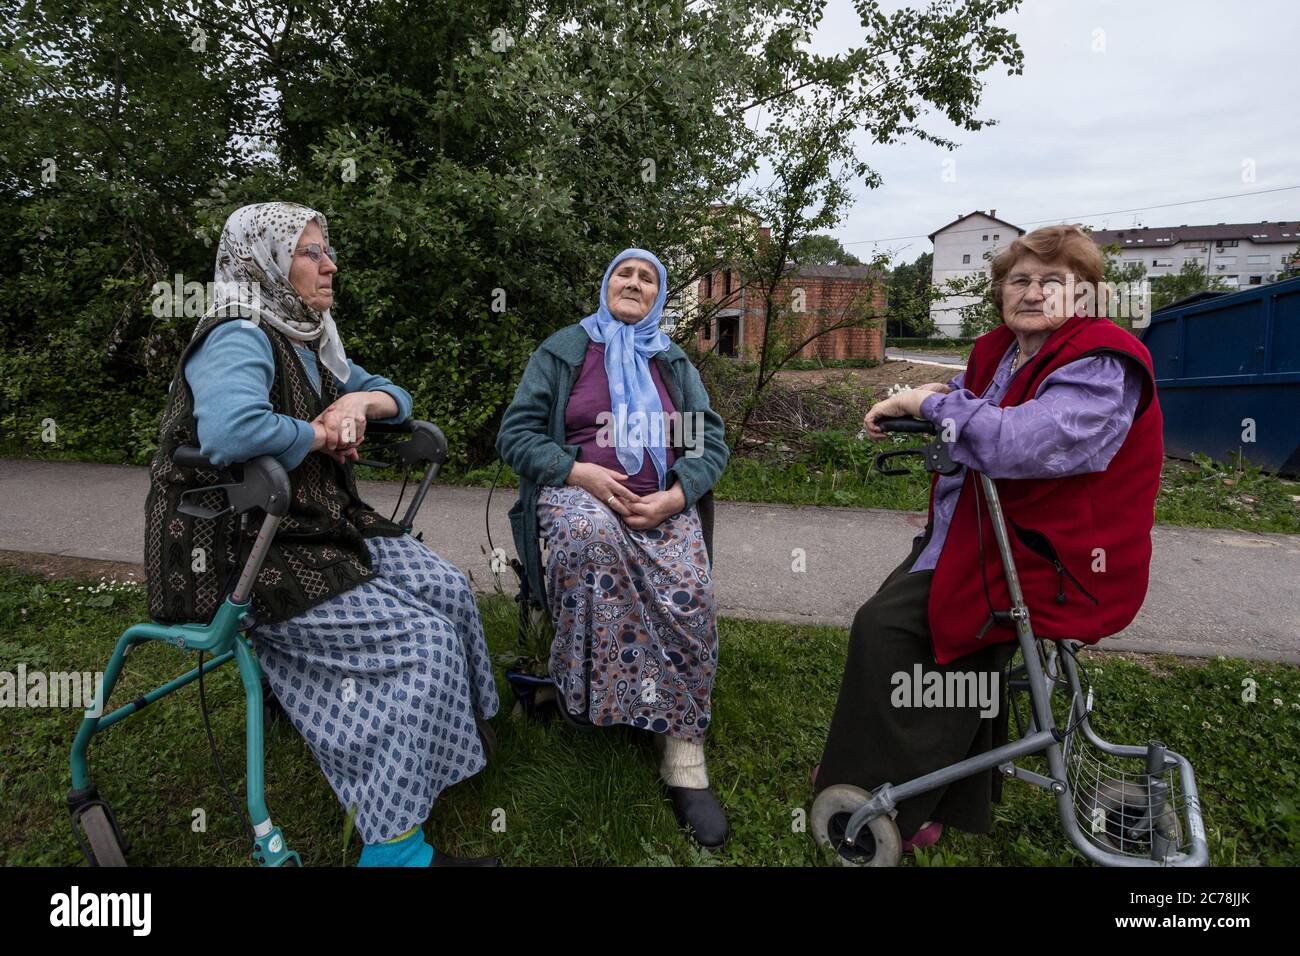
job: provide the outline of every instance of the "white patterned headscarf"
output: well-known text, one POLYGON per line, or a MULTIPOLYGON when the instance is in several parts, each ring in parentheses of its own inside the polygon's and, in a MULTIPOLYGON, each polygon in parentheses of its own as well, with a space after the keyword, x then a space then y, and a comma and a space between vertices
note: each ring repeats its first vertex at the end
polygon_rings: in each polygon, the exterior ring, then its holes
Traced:
POLYGON ((256 322, 264 321, 296 341, 317 342, 317 351, 323 364, 340 382, 347 383, 351 369, 329 309, 320 312, 306 305, 288 279, 293 255, 305 226, 315 218, 328 247, 328 227, 325 215, 296 203, 272 202, 242 206, 228 217, 220 238, 216 258, 213 309, 219 314, 236 311, 256 322))

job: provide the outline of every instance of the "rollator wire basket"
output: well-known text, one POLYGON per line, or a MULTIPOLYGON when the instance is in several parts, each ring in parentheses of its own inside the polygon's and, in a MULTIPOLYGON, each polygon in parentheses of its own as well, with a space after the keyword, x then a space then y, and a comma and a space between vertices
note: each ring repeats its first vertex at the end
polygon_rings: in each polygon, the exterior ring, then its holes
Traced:
MULTIPOLYGON (((1079 679, 1078 642, 1035 637, 1010 544, 1007 524, 993 479, 978 473, 974 487, 977 519, 981 496, 986 500, 1012 606, 1006 610, 990 609, 992 618, 1014 625, 1022 664, 1008 669, 1007 694, 1020 734, 1019 739, 900 784, 883 783, 870 793, 849 784, 834 784, 821 791, 814 800, 809 826, 816 841, 833 849, 843 865, 892 866, 901 858, 901 836, 894 821, 899 803, 991 769, 1048 791, 1056 798, 1059 819, 1072 845, 1089 861, 1109 866, 1206 866, 1209 856, 1194 773, 1189 762, 1157 740, 1142 746, 1111 744, 1092 729, 1093 692, 1090 682, 1085 693, 1079 679), (1029 694, 1029 724, 1021 724, 1015 694, 1029 694), (1016 764, 1017 758, 1045 759, 1046 775, 1016 764), (1053 706, 1065 710, 1060 721, 1053 706)), ((927 471, 950 476, 959 470, 942 438, 925 446, 881 453, 876 460, 877 470, 886 475, 907 474, 907 469, 887 469, 884 462, 899 456, 922 456, 927 471)), ((935 435, 932 423, 910 418, 880 419, 882 431, 935 435)))
MULTIPOLYGON (((1037 647, 1044 673, 1056 692, 1054 699, 1064 714, 1056 722, 1062 729, 1062 750, 1075 824, 1084 837, 1099 850, 1145 861, 1158 860, 1170 862, 1193 853, 1193 833, 1204 836, 1196 790, 1185 787, 1182 769, 1187 762, 1155 740, 1144 747, 1121 747, 1102 740, 1092 727, 1094 693, 1089 678, 1077 655, 1080 645, 1074 642, 1061 642, 1062 655, 1055 642, 1039 641, 1037 647), (1061 658, 1068 656, 1070 677, 1061 658)), ((1027 726, 1022 724, 1013 693, 1012 708, 1021 737, 1037 730, 1031 708, 1027 726)), ((1012 691, 1028 691, 1027 685, 1012 679, 1012 691)))

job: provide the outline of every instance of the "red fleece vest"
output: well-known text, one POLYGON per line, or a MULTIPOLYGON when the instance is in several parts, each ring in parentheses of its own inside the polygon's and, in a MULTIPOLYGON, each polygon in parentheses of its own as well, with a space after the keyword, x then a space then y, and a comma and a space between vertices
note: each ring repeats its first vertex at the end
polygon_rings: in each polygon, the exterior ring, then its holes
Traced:
MULTIPOLYGON (((1052 479, 995 479, 1034 635, 1041 638, 1066 638, 1092 644, 1127 627, 1138 611, 1147 591, 1154 509, 1163 459, 1162 424, 1150 354, 1138 339, 1106 319, 1076 316, 1057 329, 1013 381, 999 403, 1004 408, 1032 400, 1044 378, 1062 366, 1087 356, 1109 354, 1122 357, 1143 369, 1143 389, 1129 433, 1105 471, 1052 479)), ((1009 610, 1010 598, 985 498, 974 473, 968 470, 932 581, 928 612, 936 663, 945 664, 990 644, 1015 640, 1015 627, 998 623, 977 637, 990 618, 990 609, 1009 610), (985 572, 981 577, 981 537, 985 572)), ((976 340, 966 371, 965 387, 979 396, 987 388, 1014 335, 1004 324, 976 340)), ((933 522, 933 481, 929 519, 933 522)))

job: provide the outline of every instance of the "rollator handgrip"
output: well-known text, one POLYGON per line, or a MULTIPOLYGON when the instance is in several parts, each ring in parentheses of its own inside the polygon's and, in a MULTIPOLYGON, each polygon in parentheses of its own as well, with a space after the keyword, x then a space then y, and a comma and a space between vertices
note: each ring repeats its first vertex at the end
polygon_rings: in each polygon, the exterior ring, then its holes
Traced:
POLYGON ((172 457, 173 462, 184 467, 199 468, 216 471, 217 467, 213 465, 207 457, 203 455, 198 447, 190 445, 180 445, 174 451, 172 457))
MULTIPOLYGON (((402 522, 403 529, 411 534, 414 521, 430 486, 448 455, 448 443, 442 431, 435 425, 426 421, 410 419, 401 423, 367 423, 367 430, 382 433, 410 434, 410 437, 391 446, 400 464, 410 467, 428 462, 428 467, 415 493, 402 522)), ((365 461, 357 463, 371 464, 380 467, 391 467, 392 463, 385 463, 365 461)))
POLYGON ((903 417, 881 418, 876 423, 879 428, 885 432, 928 434, 936 434, 936 428, 933 423, 925 420, 905 416, 903 417))
POLYGON ((401 433, 410 434, 410 438, 394 445, 393 450, 402 464, 411 465, 426 462, 440 467, 445 462, 448 455, 448 443, 442 431, 435 425, 426 421, 411 419, 401 423, 367 423, 366 430, 381 433, 401 433))

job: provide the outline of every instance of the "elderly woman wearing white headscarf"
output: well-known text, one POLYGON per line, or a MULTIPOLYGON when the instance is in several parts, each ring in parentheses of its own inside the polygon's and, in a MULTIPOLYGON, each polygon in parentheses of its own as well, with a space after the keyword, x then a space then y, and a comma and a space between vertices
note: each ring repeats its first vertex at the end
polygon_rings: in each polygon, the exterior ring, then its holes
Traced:
POLYGON ((711 570, 702 524, 712 520, 710 491, 729 459, 721 418, 711 408, 699 375, 685 354, 658 328, 667 293, 667 270, 651 252, 633 248, 621 252, 606 269, 595 314, 550 336, 534 353, 500 426, 496 448, 520 478, 520 500, 511 513, 517 550, 526 565, 531 590, 548 602, 556 630, 549 667, 562 705, 575 719, 599 726, 622 724, 652 732, 663 748, 660 771, 678 818, 703 847, 720 847, 728 834, 725 814, 709 786, 702 743, 711 720, 711 693, 717 661, 717 634, 711 570), (550 550, 544 577, 538 552, 542 540, 550 550))
POLYGON ((475 720, 491 718, 498 703, 477 606, 466 576, 360 501, 351 470, 368 420, 402 422, 411 416, 411 397, 404 389, 348 360, 330 313, 336 267, 324 215, 291 202, 245 205, 230 216, 219 240, 214 307, 200 320, 178 364, 162 422, 146 509, 146 559, 151 614, 164 622, 209 620, 256 529, 243 532, 234 517, 194 518, 175 508, 184 490, 230 480, 229 464, 272 455, 289 471, 292 501, 254 585, 252 639, 275 696, 306 741, 365 843, 359 863, 369 866, 492 865, 493 858, 459 859, 430 847, 421 830, 441 790, 482 770, 486 758, 475 720), (181 444, 197 444, 214 470, 176 465, 171 454, 181 444))

